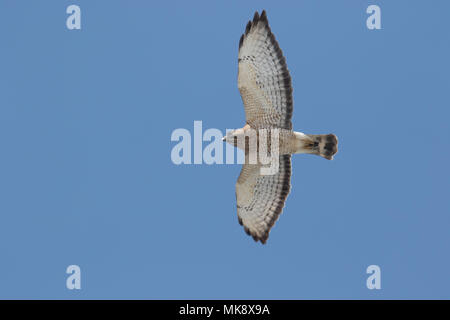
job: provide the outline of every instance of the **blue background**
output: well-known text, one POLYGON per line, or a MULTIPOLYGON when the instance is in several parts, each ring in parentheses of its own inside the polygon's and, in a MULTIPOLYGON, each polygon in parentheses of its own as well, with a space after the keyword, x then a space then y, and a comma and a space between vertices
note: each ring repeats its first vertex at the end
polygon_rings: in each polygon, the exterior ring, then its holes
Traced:
POLYGON ((314 1, 170 1, 166 3, 146 1, 34 1, 0 0, 0 298, 201 298, 310 299, 449 298, 450 191, 450 97, 450 46, 448 14, 450 7, 449 1, 314 1), (203 120, 203 128, 233 129, 244 125, 244 111, 236 83, 238 40, 254 11, 263 9, 286 56, 294 86, 294 129, 308 133, 336 133, 341 147, 333 162, 306 154, 293 157, 292 190, 281 218, 272 230, 268 243, 264 247, 247 236, 237 222, 234 187, 241 165, 174 165, 170 160, 172 130, 182 127, 193 131, 193 120, 203 120), (82 290, 66 290, 66 268, 73 263, 82 267, 82 290), (66 7, 72 3, 82 7, 82 30, 66 29, 66 7), (382 12, 382 30, 367 30, 367 5, 378 4, 382 12), (366 267, 372 264, 381 266, 381 290, 366 289, 366 267))

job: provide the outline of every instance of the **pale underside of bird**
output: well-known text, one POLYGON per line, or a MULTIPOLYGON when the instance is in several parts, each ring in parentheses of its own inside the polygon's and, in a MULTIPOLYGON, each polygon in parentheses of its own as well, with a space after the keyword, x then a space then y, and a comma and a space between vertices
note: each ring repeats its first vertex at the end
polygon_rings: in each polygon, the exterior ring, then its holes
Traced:
MULTIPOLYGON (((293 131, 291 122, 293 106, 291 78, 282 52, 269 26, 266 12, 262 11, 261 15, 256 12, 252 21, 249 21, 239 43, 238 64, 238 86, 244 105, 246 117, 246 125, 242 128, 229 132, 223 140, 245 150, 246 159, 236 184, 236 194, 238 221, 244 228, 245 232, 261 243, 266 243, 269 233, 282 211, 287 197, 291 188, 291 154, 302 153, 315 154, 330 160, 337 151, 337 139, 334 134, 318 135, 311 135, 293 131), (278 144, 277 155, 278 168, 274 174, 262 174, 261 168, 268 165, 258 162, 250 162, 247 136, 252 132, 262 130, 277 131, 278 144), (246 141, 243 145, 237 141, 246 141)), ((258 134, 258 145, 262 143, 258 134)), ((271 141, 270 136, 263 141, 271 141)))

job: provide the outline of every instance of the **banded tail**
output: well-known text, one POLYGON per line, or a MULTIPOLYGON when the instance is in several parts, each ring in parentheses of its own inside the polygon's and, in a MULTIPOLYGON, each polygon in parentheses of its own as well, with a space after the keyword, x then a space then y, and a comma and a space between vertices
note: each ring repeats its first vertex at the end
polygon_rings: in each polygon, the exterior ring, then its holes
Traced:
POLYGON ((301 142, 298 148, 296 153, 304 153, 315 154, 321 156, 326 159, 331 160, 338 150, 338 141, 337 137, 333 134, 312 135, 299 133, 296 132, 297 140, 301 142))

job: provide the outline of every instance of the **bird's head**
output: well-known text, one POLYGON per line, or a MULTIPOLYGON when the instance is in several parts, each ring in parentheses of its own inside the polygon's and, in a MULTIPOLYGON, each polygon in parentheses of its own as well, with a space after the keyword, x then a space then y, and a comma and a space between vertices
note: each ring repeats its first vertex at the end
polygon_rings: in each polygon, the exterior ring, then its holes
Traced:
POLYGON ((221 140, 231 144, 232 145, 237 146, 238 140, 239 139, 245 135, 244 133, 244 129, 242 128, 234 130, 232 130, 228 131, 226 135, 221 140))

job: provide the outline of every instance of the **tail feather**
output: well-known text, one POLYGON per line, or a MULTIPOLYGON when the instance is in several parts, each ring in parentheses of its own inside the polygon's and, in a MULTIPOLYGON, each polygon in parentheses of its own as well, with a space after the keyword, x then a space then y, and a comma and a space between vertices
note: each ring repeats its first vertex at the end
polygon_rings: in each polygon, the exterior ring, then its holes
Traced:
POLYGON ((308 135, 312 140, 311 148, 313 152, 312 153, 319 155, 328 160, 332 160, 334 155, 338 152, 338 141, 337 137, 333 134, 325 134, 323 135, 308 135))

